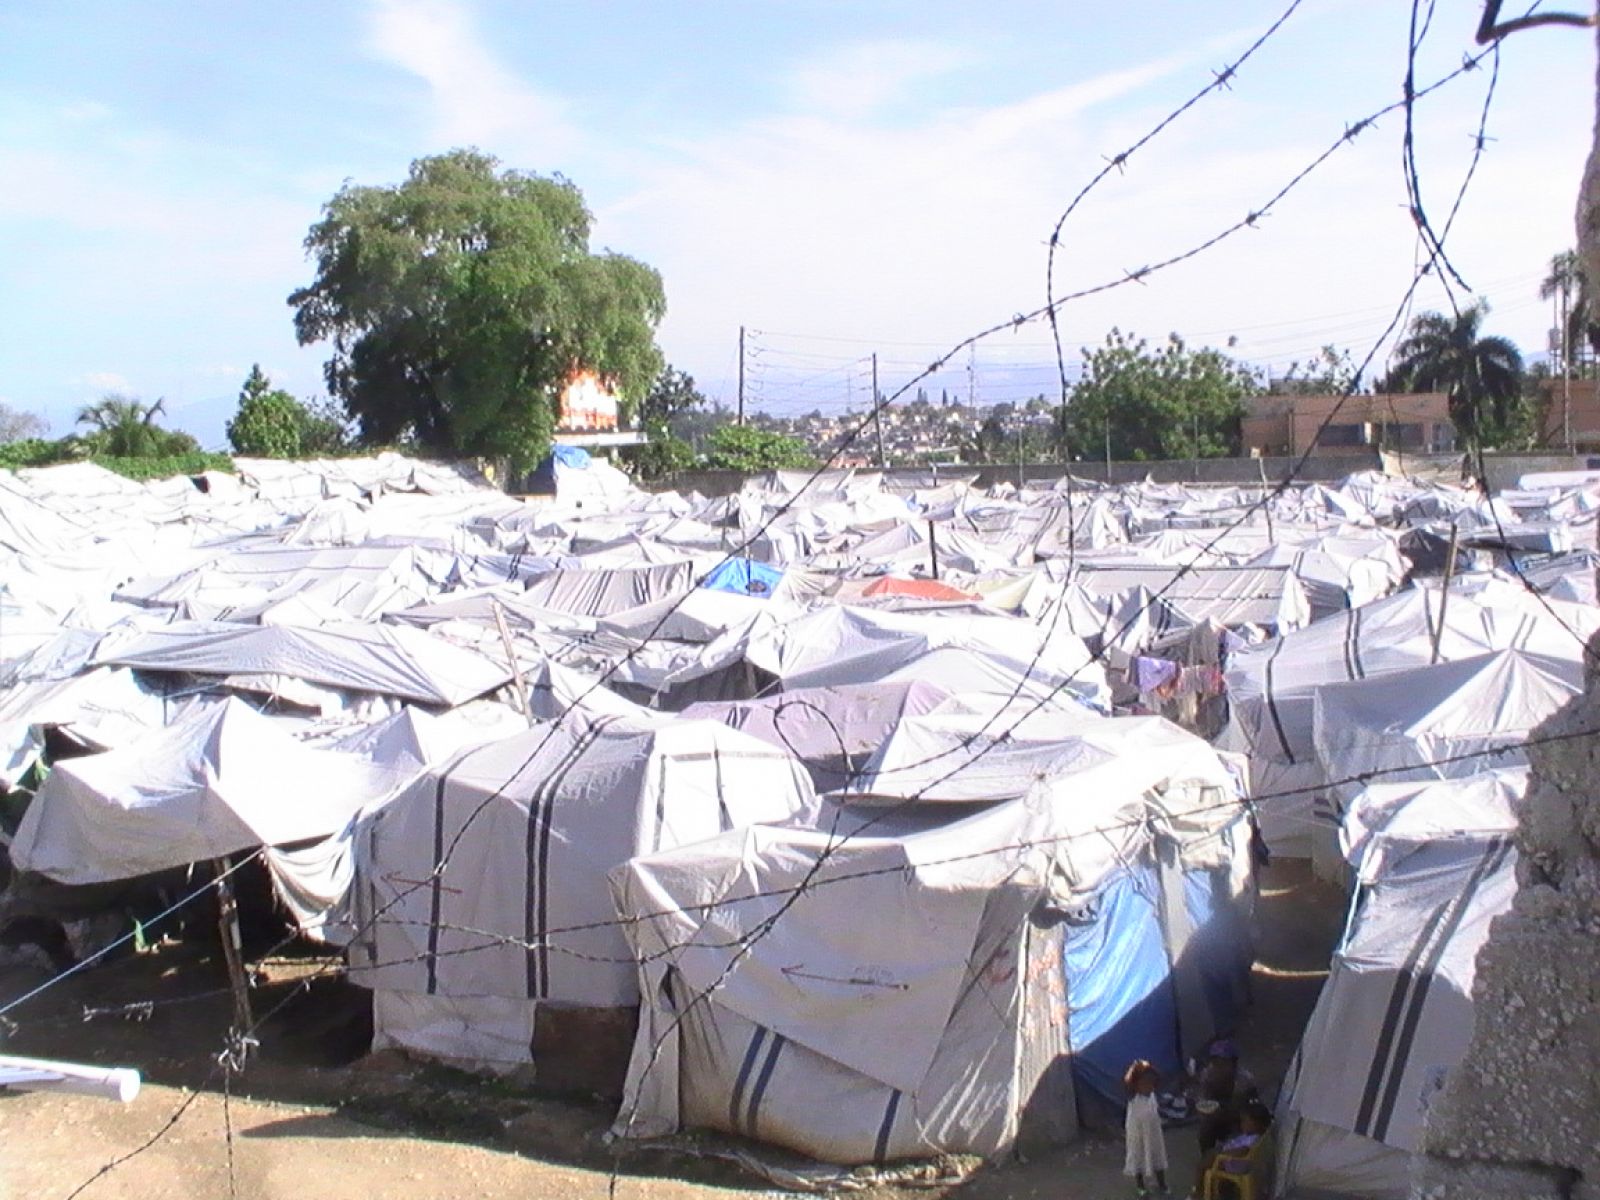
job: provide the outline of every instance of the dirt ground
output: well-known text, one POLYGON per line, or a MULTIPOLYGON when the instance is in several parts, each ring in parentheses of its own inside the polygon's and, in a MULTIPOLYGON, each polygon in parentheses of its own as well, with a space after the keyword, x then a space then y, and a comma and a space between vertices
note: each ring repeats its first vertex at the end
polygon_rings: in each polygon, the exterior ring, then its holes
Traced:
MULTIPOLYGON (((262 1031, 262 1045, 225 1104, 214 1060, 230 1018, 221 962, 179 945, 83 972, 12 1013, 17 1025, 3 1040, 7 1053, 139 1067, 146 1087, 131 1105, 63 1095, 0 1093, 0 1200, 65 1200, 81 1192, 91 1200, 226 1197, 254 1200, 383 1196, 388 1200, 448 1197, 663 1199, 774 1196, 772 1187, 726 1164, 678 1153, 633 1153, 618 1161, 602 1137, 613 1110, 600 1101, 534 1097, 437 1069, 394 1069, 359 1057, 367 1033, 342 982, 330 979, 298 992, 262 1031), (168 1001, 150 1010, 83 1018, 84 1007, 107 1009, 154 997, 168 1001)), ((1321 985, 1344 910, 1339 893, 1313 882, 1301 863, 1282 863, 1263 872, 1252 1010, 1239 1036, 1246 1065, 1273 1095, 1321 985)), ((959 1184, 940 1188, 879 1187, 853 1194, 876 1200, 946 1197, 950 1200, 1055 1200, 1128 1195, 1118 1139, 1093 1138, 1037 1158, 986 1165, 959 1184)), ((1195 1156, 1191 1130, 1168 1133, 1173 1191, 1184 1195, 1195 1156)), ((284 997, 314 963, 280 962, 256 1000, 261 1012, 284 997)), ((0 1005, 48 976, 39 967, 0 967, 0 1005)))

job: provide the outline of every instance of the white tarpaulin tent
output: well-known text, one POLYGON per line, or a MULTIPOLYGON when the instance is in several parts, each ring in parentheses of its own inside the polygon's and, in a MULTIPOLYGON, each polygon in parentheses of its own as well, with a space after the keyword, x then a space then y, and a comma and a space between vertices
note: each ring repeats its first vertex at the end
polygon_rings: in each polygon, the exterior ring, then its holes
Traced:
POLYGON ((1083 566, 1072 578, 1099 596, 1110 596, 1139 587, 1160 597, 1194 624, 1209 619, 1222 626, 1259 625, 1282 633, 1302 627, 1311 619, 1312 609, 1301 582, 1289 567, 1280 565, 1255 565, 1239 567, 1131 565, 1083 566))
POLYGON ((340 830, 362 806, 379 798, 406 775, 345 755, 305 747, 239 700, 232 698, 192 710, 184 719, 127 747, 56 763, 25 813, 10 851, 16 866, 73 885, 130 878, 250 849, 326 837, 340 830))
MULTIPOLYGON (((1235 652, 1226 666, 1230 718, 1217 744, 1249 758, 1251 794, 1268 797, 1259 804, 1263 834, 1274 852, 1293 857, 1311 857, 1316 825, 1312 803, 1327 776, 1324 766, 1336 777, 1351 773, 1343 762, 1322 762, 1315 748, 1316 695, 1325 685, 1374 681, 1407 670, 1508 649, 1575 662, 1582 661, 1582 639, 1600 629, 1600 611, 1549 599, 1543 602, 1513 585, 1475 588, 1453 587, 1445 604, 1437 588, 1419 587, 1319 621, 1299 631, 1235 652)), ((1364 692, 1376 701, 1388 694, 1387 685, 1375 682, 1364 692)))
POLYGON ((762 821, 784 820, 812 806, 812 786, 801 764, 782 750, 710 721, 665 721, 576 713, 465 753, 427 772, 364 822, 356 836, 357 880, 351 895, 361 936, 350 950, 352 978, 374 991, 375 1047, 394 1046, 502 1071, 533 1061, 534 1031, 542 1005, 625 1008, 636 1003, 634 967, 625 938, 613 922, 606 873, 631 857, 762 821))
POLYGON ((681 715, 686 719, 717 720, 788 751, 804 761, 819 792, 842 788, 861 769, 897 722, 907 716, 928 712, 949 701, 952 693, 930 681, 919 680, 829 688, 796 689, 771 697, 739 702, 701 702, 686 707, 681 715))
POLYGON ((161 628, 111 637, 101 644, 94 662, 153 670, 220 676, 285 676, 328 686, 445 706, 461 703, 497 688, 510 680, 511 672, 479 654, 429 636, 411 627, 351 623, 314 628, 268 627, 211 622, 177 622, 161 628))
MULTIPOLYGON (((1490 748, 1519 746, 1537 726, 1583 690, 1583 665, 1574 660, 1506 650, 1394 673, 1376 680, 1326 685, 1317 690, 1314 712, 1314 745, 1329 781, 1380 771, 1384 780, 1398 783, 1409 778, 1458 778, 1478 774, 1491 765, 1513 765, 1523 760, 1520 750, 1482 758, 1490 748)), ((1346 801, 1361 789, 1358 782, 1345 782, 1329 788, 1329 794, 1346 801)))
POLYGON ((1513 814, 1494 799, 1525 786, 1526 776, 1507 773, 1487 783, 1483 777, 1390 787, 1357 806, 1378 828, 1365 827, 1360 836, 1358 879, 1349 922, 1280 1097, 1279 1195, 1326 1195, 1401 1200, 1410 1195, 1411 1158, 1419 1149, 1429 1101, 1466 1051, 1474 1023, 1472 995, 1477 956, 1494 917, 1507 910, 1516 891, 1513 814))
MULTIPOLYGON (((1078 1123, 1077 1088, 1094 1086, 1112 1058, 1119 1076, 1127 1043, 1161 1045, 1174 1065, 1181 1045, 1211 1036, 1214 1014, 1191 1012, 1183 995, 1189 937, 1196 931, 1184 884, 1189 872, 1211 878, 1231 906, 1249 870, 1242 814, 1226 769, 1199 739, 1171 730, 1193 746, 1188 757, 1139 753, 1161 721, 1123 730, 1124 756, 1074 755, 1069 743, 1033 746, 1033 770, 1018 775, 1021 798, 997 803, 832 809, 819 828, 754 828, 630 861, 613 873, 617 908, 640 965, 641 1022, 616 1133, 649 1138, 695 1125, 756 1137, 828 1162, 855 1163, 945 1153, 995 1154, 1029 1133, 1055 1142, 1073 1137, 1078 1123), (1119 902, 1128 890, 1139 894, 1138 910, 1119 902), (1098 936, 1078 946, 1074 924, 1098 936)), ((1219 965, 1237 946, 1204 957, 1219 965)))

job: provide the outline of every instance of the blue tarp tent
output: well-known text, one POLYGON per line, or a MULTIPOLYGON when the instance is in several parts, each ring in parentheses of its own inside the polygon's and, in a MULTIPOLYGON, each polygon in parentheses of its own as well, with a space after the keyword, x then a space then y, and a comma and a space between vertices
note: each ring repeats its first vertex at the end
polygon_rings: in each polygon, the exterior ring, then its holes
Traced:
POLYGON ((1160 915, 1160 889, 1157 869, 1143 864, 1109 879, 1096 897, 1094 913, 1085 923, 1068 925, 1064 956, 1074 1081, 1082 1104, 1091 1094, 1120 1109, 1125 1100, 1122 1078, 1127 1065, 1139 1057, 1151 1061, 1168 1081, 1176 1077, 1180 1064, 1177 1008, 1160 915))
POLYGON ((523 486, 525 493, 537 495, 556 495, 556 467, 558 463, 562 468, 570 470, 584 470, 588 468, 591 460, 588 452, 581 447, 557 444, 551 447, 551 452, 528 477, 523 486))
POLYGON ((771 566, 735 556, 723 562, 706 577, 701 586, 708 589, 766 598, 770 596, 783 577, 783 572, 771 566))
POLYGON ((1074 1082, 1084 1123, 1096 1124, 1123 1108, 1122 1072, 1137 1057, 1151 1060, 1169 1084, 1177 1079, 1184 1056, 1234 1027, 1247 996, 1253 950, 1247 911, 1231 896, 1227 868, 1175 870, 1173 864, 1147 861, 1132 864, 1105 881, 1089 909, 1068 924, 1063 949, 1074 1082))

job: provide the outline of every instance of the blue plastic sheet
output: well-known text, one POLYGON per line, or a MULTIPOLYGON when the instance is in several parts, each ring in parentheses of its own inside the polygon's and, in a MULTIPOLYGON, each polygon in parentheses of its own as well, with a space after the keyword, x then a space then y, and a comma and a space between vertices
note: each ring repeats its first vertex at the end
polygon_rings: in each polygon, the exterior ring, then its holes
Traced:
POLYGON ((783 572, 768 565, 737 557, 723 562, 709 574, 701 586, 708 589, 764 598, 769 597, 783 577, 783 572))
POLYGON ((1068 926, 1064 954, 1069 1012, 1069 1031, 1075 1086, 1090 1090, 1119 1107, 1125 1102, 1122 1079, 1127 1066, 1138 1057, 1151 1061, 1168 1081, 1176 1077, 1180 1064, 1177 1010, 1158 907, 1158 884, 1154 867, 1141 867, 1111 878, 1097 895, 1095 919, 1086 924, 1068 926))

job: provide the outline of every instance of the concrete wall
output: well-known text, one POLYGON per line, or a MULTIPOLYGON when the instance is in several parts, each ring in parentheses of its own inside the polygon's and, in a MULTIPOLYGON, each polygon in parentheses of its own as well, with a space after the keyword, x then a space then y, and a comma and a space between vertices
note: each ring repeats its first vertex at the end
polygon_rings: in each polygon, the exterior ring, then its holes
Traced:
POLYGON ((1430 1108, 1413 1195, 1434 1200, 1600 1200, 1600 964, 1600 734, 1600 690, 1592 667, 1600 642, 1590 642, 1591 665, 1584 693, 1534 731, 1528 748, 1533 780, 1518 815, 1518 891, 1510 911, 1497 918, 1478 957, 1474 996, 1476 1024, 1468 1052, 1430 1108))
MULTIPOLYGON (((1280 481, 1299 461, 1287 455, 1258 458, 1219 458, 1110 463, 1090 462, 1074 463, 1073 474, 1080 479, 1117 484, 1136 483, 1149 478, 1158 483, 1190 483, 1232 485, 1280 481)), ((1522 475, 1538 472, 1600 469, 1600 455, 1488 452, 1484 463, 1492 491, 1514 488, 1522 475)), ((1309 458, 1297 477, 1302 482, 1335 483, 1353 473, 1383 468, 1380 455, 1369 447, 1359 454, 1319 455, 1309 458)), ((654 484, 652 490, 720 496, 739 491, 747 477, 743 472, 722 470, 694 470, 654 484)), ((954 478, 976 477, 979 488, 1017 481, 1018 467, 1014 462, 941 468, 939 473, 954 478)), ((1389 457, 1404 472, 1408 462, 1426 465, 1426 473, 1454 477, 1459 455, 1400 455, 1389 457)), ((1026 464, 1022 474, 1028 483, 1047 485, 1061 478, 1065 469, 1061 464, 1026 464)), ((886 474, 926 477, 928 468, 890 469, 886 474)))
POLYGON ((1487 452, 1484 464, 1491 490, 1497 491, 1516 487, 1518 479, 1525 474, 1541 472, 1600 469, 1600 455, 1567 455, 1563 453, 1531 453, 1487 452))
MULTIPOLYGON (((1279 481, 1297 461, 1288 457, 1259 458, 1221 458, 1110 463, 1109 482, 1117 484, 1140 482, 1148 478, 1160 483, 1245 484, 1279 481)), ((706 496, 720 496, 738 492, 747 476, 738 471, 698 470, 681 473, 654 485, 654 490, 697 491, 706 496)), ((1309 459, 1299 478, 1309 482, 1333 483, 1355 472, 1379 468, 1378 455, 1369 452, 1361 455, 1321 456, 1309 459)), ((939 475, 954 478, 976 477, 978 486, 985 488, 1001 482, 1015 484, 1018 476, 1017 463, 1001 463, 939 468, 939 475)), ((1062 464, 1025 464, 1022 477, 1030 483, 1048 485, 1063 477, 1066 469, 1062 464)), ((1103 462, 1074 463, 1073 472, 1076 478, 1100 482, 1108 482, 1107 464, 1103 462)), ((928 468, 890 469, 886 474, 927 477, 928 468)))

